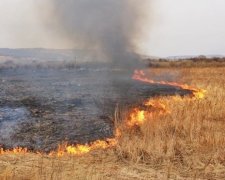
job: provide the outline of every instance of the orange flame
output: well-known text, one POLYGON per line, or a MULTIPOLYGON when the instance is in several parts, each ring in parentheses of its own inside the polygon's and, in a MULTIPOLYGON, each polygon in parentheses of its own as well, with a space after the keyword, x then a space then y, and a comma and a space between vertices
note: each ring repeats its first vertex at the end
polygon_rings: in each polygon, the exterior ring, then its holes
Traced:
MULTIPOLYGON (((113 147, 117 144, 117 142, 116 138, 109 138, 105 140, 98 140, 93 142, 89 144, 81 145, 80 144, 76 145, 70 145, 62 146, 64 145, 59 146, 58 150, 57 151, 53 151, 46 155, 52 156, 55 155, 59 157, 70 154, 71 155, 81 155, 89 153, 91 151, 99 149, 105 149, 113 147)), ((29 152, 27 148, 17 147, 10 150, 4 150, 2 147, 0 150, 0 155, 9 154, 14 154, 16 155, 21 154, 25 154, 29 152)), ((35 152, 38 154, 43 154, 45 153, 35 152)))
POLYGON ((2 148, 0 148, 0 155, 7 154, 24 154, 28 152, 28 149, 27 148, 17 147, 11 150, 5 150, 2 148))
POLYGON ((143 106, 144 106, 145 110, 141 109, 143 107, 136 108, 133 109, 130 114, 130 118, 129 118, 127 123, 128 127, 133 128, 131 127, 137 126, 141 126, 144 122, 153 117, 154 114, 161 115, 167 114, 171 112, 166 108, 166 105, 162 103, 158 100, 154 100, 150 99, 145 102, 144 102, 143 106))
POLYGON ((89 153, 91 151, 101 149, 106 149, 112 147, 114 147, 117 143, 117 142, 116 138, 109 138, 106 140, 98 140, 93 142, 89 144, 81 145, 82 144, 74 145, 67 145, 63 147, 64 146, 59 146, 58 151, 56 152, 54 151, 49 153, 50 156, 55 155, 56 155, 60 157, 66 155, 64 154, 77 155, 81 155, 89 153))
POLYGON ((131 127, 135 126, 139 126, 143 124, 145 120, 145 111, 143 110, 138 109, 140 108, 134 108, 131 113, 130 116, 130 117, 127 123, 128 126, 131 127))
POLYGON ((136 70, 135 69, 134 74, 132 78, 135 80, 141 81, 147 83, 152 84, 167 85, 171 86, 178 87, 184 90, 188 90, 192 92, 192 96, 197 99, 203 99, 205 96, 206 90, 202 89, 195 88, 190 86, 186 84, 180 84, 176 82, 157 81, 155 81, 146 77, 145 72, 142 70, 136 70))

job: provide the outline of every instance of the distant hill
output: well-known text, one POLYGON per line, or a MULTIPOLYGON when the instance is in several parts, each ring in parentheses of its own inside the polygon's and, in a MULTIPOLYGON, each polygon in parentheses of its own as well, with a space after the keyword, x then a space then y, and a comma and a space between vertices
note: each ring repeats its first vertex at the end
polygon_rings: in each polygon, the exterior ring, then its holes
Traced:
POLYGON ((88 51, 81 50, 65 49, 46 49, 40 48, 22 49, 16 49, 0 48, 0 56, 3 57, 9 57, 15 59, 37 60, 53 61, 62 60, 72 60, 82 58, 88 54, 88 51))
MULTIPOLYGON (((16 49, 4 48, 0 48, 0 63, 10 62, 23 63, 28 63, 33 62, 37 63, 42 62, 51 62, 66 61, 79 63, 88 62, 104 62, 104 60, 100 55, 94 54, 96 53, 92 50, 69 49, 55 49, 33 48, 24 48, 16 49)), ((174 61, 179 60, 195 59, 200 57, 211 58, 224 58, 224 56, 222 55, 210 55, 202 56, 204 55, 196 56, 171 56, 163 58, 155 56, 151 56, 141 55, 142 60, 143 59, 150 59, 159 60, 161 59, 174 61)))
POLYGON ((178 60, 189 59, 202 57, 209 58, 209 59, 212 58, 224 58, 225 56, 223 55, 197 55, 199 56, 195 55, 192 56, 188 55, 184 56, 186 55, 182 56, 170 56, 163 59, 174 60, 178 60))

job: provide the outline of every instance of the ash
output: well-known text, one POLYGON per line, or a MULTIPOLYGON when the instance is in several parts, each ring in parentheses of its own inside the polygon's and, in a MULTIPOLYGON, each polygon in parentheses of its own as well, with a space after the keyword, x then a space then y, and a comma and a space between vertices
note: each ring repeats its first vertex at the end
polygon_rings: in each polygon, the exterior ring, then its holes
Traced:
POLYGON ((88 66, 90 67, 68 68, 44 68, 30 67, 4 68, 0 69, 0 145, 7 148, 17 147, 15 146, 26 147, 32 150, 39 150, 47 152, 56 148, 61 142, 76 143, 86 143, 98 139, 102 139, 113 136, 113 115, 116 105, 120 105, 127 108, 149 97, 160 95, 172 95, 177 93, 182 94, 187 93, 173 87, 153 85, 150 85, 135 81, 131 79, 131 71, 119 69, 112 69, 104 67, 88 66))

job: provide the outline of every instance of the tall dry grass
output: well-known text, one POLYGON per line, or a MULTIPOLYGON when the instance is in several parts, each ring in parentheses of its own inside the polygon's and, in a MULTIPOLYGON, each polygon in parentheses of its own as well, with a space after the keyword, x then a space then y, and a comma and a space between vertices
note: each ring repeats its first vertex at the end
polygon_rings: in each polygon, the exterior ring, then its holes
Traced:
POLYGON ((130 130, 124 129, 117 146, 113 149, 101 151, 96 151, 81 157, 66 156, 61 158, 44 156, 32 154, 16 155, 4 155, 0 156, 0 179, 101 179, 225 179, 225 77, 225 68, 217 68, 163 68, 151 69, 151 73, 157 75, 176 72, 178 81, 187 83, 197 87, 206 89, 207 93, 205 99, 196 100, 192 100, 188 97, 181 98, 167 97, 158 97, 166 106, 171 113, 160 116, 156 114, 142 125, 141 127, 130 130))
MULTIPOLYGON (((205 99, 190 99, 190 97, 186 97, 182 98, 178 97, 157 97, 172 113, 161 116, 156 115, 150 118, 137 131, 128 131, 121 137, 119 145, 117 149, 118 154, 123 158, 138 164, 142 163, 147 164, 154 168, 169 168, 171 172, 175 172, 175 174, 179 174, 183 177, 203 178, 214 179, 225 178, 225 100, 225 73, 224 68, 190 69, 179 69, 182 73, 182 79, 179 80, 208 90, 205 99)), ((157 74, 163 71, 159 69, 156 69, 153 73, 157 74)))

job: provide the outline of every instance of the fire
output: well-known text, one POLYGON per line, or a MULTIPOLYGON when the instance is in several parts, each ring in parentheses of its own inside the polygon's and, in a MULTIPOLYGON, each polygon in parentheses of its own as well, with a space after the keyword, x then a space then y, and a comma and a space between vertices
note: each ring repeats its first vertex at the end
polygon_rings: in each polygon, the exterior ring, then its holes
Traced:
MULTIPOLYGON (((67 154, 72 155, 81 155, 89 153, 91 151, 101 149, 105 149, 113 147, 117 144, 117 139, 115 138, 109 138, 105 140, 98 140, 93 142, 89 144, 81 145, 82 144, 74 145, 60 145, 57 151, 53 151, 45 155, 54 156, 56 156, 55 155, 59 157, 63 156, 67 154)), ((0 155, 7 154, 14 154, 16 155, 21 154, 25 154, 29 152, 27 148, 17 147, 11 150, 4 150, 2 147, 0 150, 0 155)), ((43 154, 45 153, 35 152, 38 154, 43 154)))
POLYGON ((193 94, 195 98, 199 99, 203 99, 205 96, 206 90, 202 89, 198 89, 197 91, 193 91, 193 94))
POLYGON ((78 145, 59 146, 58 151, 54 152, 54 151, 49 154, 50 156, 55 155, 59 156, 60 157, 66 155, 64 154, 77 155, 81 155, 89 153, 91 151, 101 149, 105 149, 113 147, 117 144, 117 142, 116 138, 109 138, 105 140, 98 140, 93 142, 89 144, 82 145, 78 144, 78 145))
POLYGON ((147 83, 152 84, 167 85, 176 87, 180 88, 184 90, 188 90, 192 92, 192 96, 197 99, 203 99, 205 96, 206 90, 202 89, 195 88, 190 86, 186 84, 180 84, 176 82, 157 81, 155 81, 147 77, 146 76, 145 72, 142 70, 136 70, 135 69, 134 74, 132 78, 135 80, 141 81, 147 83))
POLYGON ((131 127, 135 126, 139 126, 143 124, 145 120, 145 111, 143 110, 138 109, 140 108, 137 108, 133 109, 133 110, 130 115, 130 118, 127 123, 128 126, 131 127))
POLYGON ((0 150, 0 155, 7 154, 24 154, 28 152, 28 149, 27 148, 17 147, 11 150, 4 150, 2 147, 0 150))
POLYGON ((136 126, 140 126, 147 120, 152 118, 154 114, 161 115, 167 114, 171 112, 167 109, 167 108, 165 104, 164 104, 158 100, 154 100, 150 99, 146 101, 145 101, 141 107, 135 108, 131 111, 130 116, 127 123, 128 127, 132 128, 132 127, 136 126))
MULTIPOLYGON (((166 104, 162 100, 158 99, 149 99, 144 101, 142 105, 134 108, 130 111, 129 116, 125 122, 125 128, 129 129, 134 127, 143 125, 148 119, 153 119, 154 115, 160 116, 171 113, 166 104)), ((58 150, 45 154, 51 156, 55 155, 59 157, 66 155, 83 155, 95 150, 112 148, 116 146, 120 137, 121 137, 123 133, 121 129, 117 128, 115 132, 114 138, 109 138, 105 140, 98 140, 88 144, 82 145, 81 144, 75 145, 60 145, 58 150)), ((167 85, 176 87, 180 88, 184 90, 188 90, 192 92, 191 96, 195 99, 203 99, 205 95, 206 91, 203 89, 197 89, 185 84, 181 84, 174 82, 159 81, 155 81, 146 77, 144 70, 135 70, 134 74, 132 78, 135 80, 141 81, 147 83, 154 84, 167 85)), ((29 152, 27 148, 17 147, 11 150, 5 150, 2 148, 0 148, 0 155, 7 154, 25 154, 29 152)), ((176 101, 183 99, 178 96, 174 96, 172 99, 176 101)), ((44 154, 39 152, 34 152, 37 154, 44 154)))

